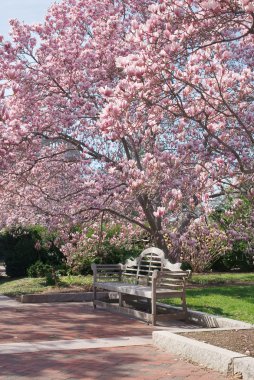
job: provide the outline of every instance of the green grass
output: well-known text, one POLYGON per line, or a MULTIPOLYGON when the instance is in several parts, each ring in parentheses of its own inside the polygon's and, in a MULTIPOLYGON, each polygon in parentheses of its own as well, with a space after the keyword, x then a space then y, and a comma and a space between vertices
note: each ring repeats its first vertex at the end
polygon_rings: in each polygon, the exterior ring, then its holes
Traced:
POLYGON ((190 283, 197 284, 205 285, 214 284, 225 284, 230 283, 245 282, 243 283, 253 282, 254 284, 254 273, 210 273, 208 274, 193 274, 191 280, 190 278, 190 283))
MULTIPOLYGON (((243 321, 254 324, 254 285, 246 285, 242 286, 232 285, 234 286, 213 287, 209 288, 187 289, 187 302, 188 308, 212 314, 243 321)), ((176 299, 173 304, 172 300, 165 300, 165 303, 177 305, 180 303, 176 299)))
POLYGON ((40 293, 44 292, 67 291, 87 291, 91 290, 92 280, 92 276, 62 276, 60 282, 58 286, 50 286, 46 284, 45 278, 28 278, 16 279, 0 278, 0 293, 9 296, 18 296, 24 294, 40 293))

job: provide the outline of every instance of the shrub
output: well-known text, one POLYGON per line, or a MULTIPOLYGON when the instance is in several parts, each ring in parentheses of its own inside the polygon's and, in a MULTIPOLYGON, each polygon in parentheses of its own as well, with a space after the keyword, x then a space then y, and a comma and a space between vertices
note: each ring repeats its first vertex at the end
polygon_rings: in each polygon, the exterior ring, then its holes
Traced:
POLYGON ((107 242, 104 242, 103 249, 101 252, 100 256, 98 256, 97 261, 103 264, 106 263, 112 264, 119 263, 119 262, 123 263, 128 259, 131 257, 135 257, 139 255, 142 250, 138 245, 134 245, 131 247, 127 247, 124 245, 114 245, 107 242))
POLYGON ((116 246, 112 245, 105 241, 101 247, 100 246, 100 251, 96 253, 89 253, 84 249, 80 249, 73 253, 71 257, 71 274, 77 274, 86 275, 92 273, 91 266, 92 263, 102 264, 106 264, 124 263, 128 258, 137 256, 140 252, 140 249, 138 247, 129 249, 124 246, 116 246))
POLYGON ((6 269, 6 274, 11 277, 22 277, 26 276, 26 272, 29 267, 36 261, 40 259, 40 251, 36 250, 34 246, 35 240, 33 236, 28 232, 20 229, 6 232, 2 237, 2 239, 4 250, 4 258, 6 269))
POLYGON ((40 261, 45 264, 47 263, 51 266, 55 266, 60 265, 66 261, 63 255, 60 251, 54 244, 54 235, 49 233, 46 229, 40 226, 29 226, 27 227, 17 227, 6 230, 1 233, 0 237, 6 269, 6 274, 11 277, 26 277, 28 268, 29 268, 38 261, 40 261))
POLYGON ((52 285, 54 286, 59 284, 60 282, 60 277, 58 272, 53 268, 50 268, 52 269, 47 272, 45 278, 46 276, 46 285, 52 285))
POLYGON ((200 218, 195 220, 190 226, 188 230, 181 236, 180 241, 181 257, 185 267, 188 263, 194 272, 203 272, 209 270, 214 262, 218 260, 218 258, 223 257, 230 247, 226 234, 222 231, 219 228, 215 223, 208 225, 200 218))
POLYGON ((192 266, 188 263, 186 262, 182 262, 181 265, 181 270, 185 270, 184 271, 188 270, 192 270, 192 266))
POLYGON ((84 252, 80 252, 75 253, 72 258, 71 269, 71 274, 78 275, 85 275, 92 274, 92 270, 91 267, 92 263, 97 262, 96 260, 96 256, 92 254, 84 254, 84 252))
POLYGON ((27 271, 28 277, 36 278, 39 277, 45 277, 48 272, 50 272, 52 267, 48 264, 46 264, 41 261, 37 261, 29 267, 27 271))
POLYGON ((46 285, 58 285, 60 281, 60 275, 62 274, 66 274, 65 272, 63 273, 63 269, 60 268, 58 269, 53 266, 49 264, 46 264, 41 261, 37 261, 36 263, 30 266, 27 271, 29 277, 37 278, 38 277, 45 277, 46 281, 46 285))
POLYGON ((113 226, 105 225, 102 226, 102 231, 97 231, 91 228, 82 233, 79 231, 74 231, 69 241, 62 248, 65 255, 72 274, 80 274, 84 275, 92 273, 91 268, 91 263, 108 263, 112 264, 126 261, 129 257, 136 257, 144 248, 144 243, 140 238, 140 242, 127 241, 129 242, 123 241, 118 237, 121 233, 121 226, 117 224, 113 226), (100 240, 98 238, 102 232, 100 240))
POLYGON ((243 196, 238 199, 229 196, 223 206, 219 206, 212 214, 212 218, 217 221, 222 229, 226 232, 232 244, 232 250, 216 261, 211 269, 219 271, 235 270, 246 271, 250 271, 254 270, 254 211, 253 202, 249 199, 243 196))
POLYGON ((254 261, 253 257, 248 251, 246 242, 239 241, 241 242, 234 242, 232 251, 228 252, 224 257, 222 257, 213 264, 212 269, 212 270, 217 271, 224 272, 222 271, 237 270, 246 272, 254 270, 254 261))

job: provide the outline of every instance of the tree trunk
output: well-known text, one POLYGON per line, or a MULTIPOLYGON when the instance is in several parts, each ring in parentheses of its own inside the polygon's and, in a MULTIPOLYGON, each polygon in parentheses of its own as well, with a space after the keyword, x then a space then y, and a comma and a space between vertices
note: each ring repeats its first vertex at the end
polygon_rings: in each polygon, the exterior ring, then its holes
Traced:
POLYGON ((156 247, 160 248, 165 253, 165 257, 172 263, 176 263, 177 262, 177 258, 173 252, 168 249, 168 246, 165 240, 165 239, 162 234, 158 233, 158 231, 157 231, 154 236, 154 240, 156 247))

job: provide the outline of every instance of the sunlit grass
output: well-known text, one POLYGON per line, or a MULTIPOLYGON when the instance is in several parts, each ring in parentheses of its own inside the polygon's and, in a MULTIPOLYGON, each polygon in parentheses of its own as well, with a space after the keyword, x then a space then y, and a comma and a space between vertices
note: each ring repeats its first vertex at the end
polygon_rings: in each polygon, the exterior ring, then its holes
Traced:
POLYGON ((92 276, 61 276, 58 286, 50 286, 46 284, 46 278, 28 278, 16 279, 0 278, 0 293, 9 296, 18 296, 24 294, 30 294, 46 292, 65 291, 90 291, 92 284, 92 276))
POLYGON ((247 282, 253 282, 254 284, 254 273, 211 273, 207 274, 193 274, 191 279, 190 282, 196 284, 200 284, 204 285, 209 284, 224 284, 228 283, 247 282))
MULTIPOLYGON (((234 286, 213 287, 209 288, 187 289, 187 304, 189 309, 205 312, 210 314, 223 316, 225 317, 252 323, 254 324, 254 285, 246 285, 242 286, 232 285, 234 286)), ((178 300, 169 300, 164 302, 167 303, 177 305, 179 304, 178 300)))

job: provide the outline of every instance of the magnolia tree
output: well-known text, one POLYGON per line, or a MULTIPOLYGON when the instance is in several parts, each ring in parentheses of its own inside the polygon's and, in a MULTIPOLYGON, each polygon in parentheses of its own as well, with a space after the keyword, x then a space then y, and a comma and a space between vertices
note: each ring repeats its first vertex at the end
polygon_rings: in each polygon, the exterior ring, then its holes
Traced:
POLYGON ((181 253, 180 244, 171 251, 167 243, 167 237, 174 225, 174 236, 179 242, 194 219, 210 212, 209 198, 225 193, 225 186, 237 186, 253 176, 253 71, 254 6, 250 0, 196 1, 134 0, 66 0, 51 7, 43 24, 25 25, 16 20, 12 21, 12 42, 1 41, 0 63, 1 111, 1 206, 4 223, 17 223, 24 220, 40 222, 66 230, 73 224, 96 226, 98 234, 103 223, 123 223, 125 235, 138 236, 145 233, 174 260, 178 260, 181 253))

